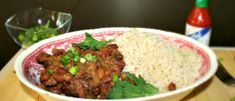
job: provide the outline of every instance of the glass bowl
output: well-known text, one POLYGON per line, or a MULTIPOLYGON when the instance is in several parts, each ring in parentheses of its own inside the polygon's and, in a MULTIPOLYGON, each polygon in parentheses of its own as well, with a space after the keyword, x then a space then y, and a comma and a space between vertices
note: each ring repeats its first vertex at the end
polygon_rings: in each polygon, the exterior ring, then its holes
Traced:
POLYGON ((14 41, 23 48, 26 48, 30 46, 35 43, 47 38, 62 34, 69 32, 72 20, 72 15, 68 13, 61 12, 55 11, 50 10, 41 8, 37 8, 33 9, 25 10, 15 14, 6 20, 5 25, 6 28, 9 34, 14 41))

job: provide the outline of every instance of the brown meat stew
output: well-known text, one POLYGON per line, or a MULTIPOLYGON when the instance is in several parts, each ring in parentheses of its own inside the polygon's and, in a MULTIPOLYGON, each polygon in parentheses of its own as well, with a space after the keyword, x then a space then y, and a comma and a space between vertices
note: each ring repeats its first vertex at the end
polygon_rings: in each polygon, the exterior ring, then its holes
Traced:
POLYGON ((67 96, 70 96, 84 98, 105 99, 112 86, 115 84, 112 80, 112 75, 116 75, 121 76, 121 72, 125 65, 124 59, 122 54, 118 50, 118 46, 115 44, 110 44, 102 47, 98 50, 84 49, 77 47, 73 44, 71 49, 73 54, 79 53, 77 56, 82 57, 77 59, 75 54, 74 56, 68 51, 61 49, 52 49, 52 55, 48 54, 44 52, 40 53, 36 58, 38 63, 43 65, 45 69, 41 74, 40 80, 41 82, 40 87, 54 93, 63 94, 67 96), (95 60, 90 59, 85 57, 87 56, 95 58, 95 60), (67 60, 68 64, 61 58, 65 58, 64 60, 67 60), (71 58, 66 57, 66 55, 70 55, 71 58))

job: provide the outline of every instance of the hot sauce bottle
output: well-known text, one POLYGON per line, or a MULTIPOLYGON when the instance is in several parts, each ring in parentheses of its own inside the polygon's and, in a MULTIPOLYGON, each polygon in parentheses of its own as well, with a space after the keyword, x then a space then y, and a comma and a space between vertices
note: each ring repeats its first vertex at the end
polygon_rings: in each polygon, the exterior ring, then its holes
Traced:
POLYGON ((211 32, 211 20, 208 9, 208 0, 196 0, 195 4, 187 20, 185 35, 192 38, 208 46, 209 44, 211 32))

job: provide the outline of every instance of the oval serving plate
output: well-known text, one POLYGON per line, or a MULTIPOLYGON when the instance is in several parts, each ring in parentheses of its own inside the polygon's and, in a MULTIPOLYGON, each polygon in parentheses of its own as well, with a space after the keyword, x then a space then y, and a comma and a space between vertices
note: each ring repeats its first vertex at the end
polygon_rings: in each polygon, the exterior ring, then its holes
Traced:
MULTIPOLYGON (((42 65, 38 64, 35 59, 38 54, 43 51, 49 53, 51 53, 51 49, 56 48, 63 49, 67 49, 72 46, 70 45, 73 43, 77 43, 82 42, 85 37, 84 34, 86 32, 90 33, 95 38, 99 40, 105 40, 112 39, 134 28, 127 28, 113 27, 115 28, 104 28, 85 30, 77 31, 68 33, 44 40, 33 45, 22 52, 17 58, 15 64, 15 69, 17 76, 23 84, 24 84, 30 88, 42 94, 46 94, 55 98, 65 100, 95 100, 93 99, 85 99, 66 96, 55 94, 42 89, 36 86, 40 81, 40 72, 44 69, 42 65)), ((183 47, 187 47, 197 52, 202 58, 203 59, 201 68, 198 72, 200 73, 200 77, 191 85, 170 92, 157 94, 156 95, 130 99, 133 100, 145 100, 156 99, 170 96, 181 93, 186 91, 191 90, 203 83, 212 77, 217 69, 217 66, 216 57, 213 51, 206 46, 205 46, 198 42, 192 39, 182 35, 176 33, 163 31, 155 29, 141 28, 135 28, 136 29, 141 32, 153 33, 155 34, 162 39, 174 44, 181 48, 183 47)), ((126 100, 131 100, 129 99, 123 99, 126 100)))

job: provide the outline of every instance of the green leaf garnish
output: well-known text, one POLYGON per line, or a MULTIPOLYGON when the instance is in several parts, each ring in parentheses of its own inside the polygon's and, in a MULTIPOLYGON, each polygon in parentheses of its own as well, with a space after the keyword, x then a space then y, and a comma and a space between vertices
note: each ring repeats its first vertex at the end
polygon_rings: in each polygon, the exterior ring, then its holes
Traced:
POLYGON ((77 46, 83 49, 83 50, 87 49, 98 50, 102 47, 106 45, 113 40, 103 41, 99 41, 93 38, 90 34, 86 32, 85 35, 86 37, 84 41, 80 43, 74 45, 77 46))
POLYGON ((143 78, 143 77, 139 75, 138 79, 135 75, 128 72, 127 73, 126 72, 128 79, 133 80, 134 80, 137 85, 140 86, 144 86, 142 85, 147 83, 146 82, 143 78))
POLYGON ((147 96, 159 93, 159 92, 158 88, 157 88, 150 84, 145 81, 141 76, 137 77, 135 75, 128 72, 127 73, 127 79, 132 80, 136 83, 135 84, 131 84, 131 83, 127 81, 117 80, 116 83, 109 92, 108 94, 108 98, 113 99, 131 98, 133 98, 147 96))

